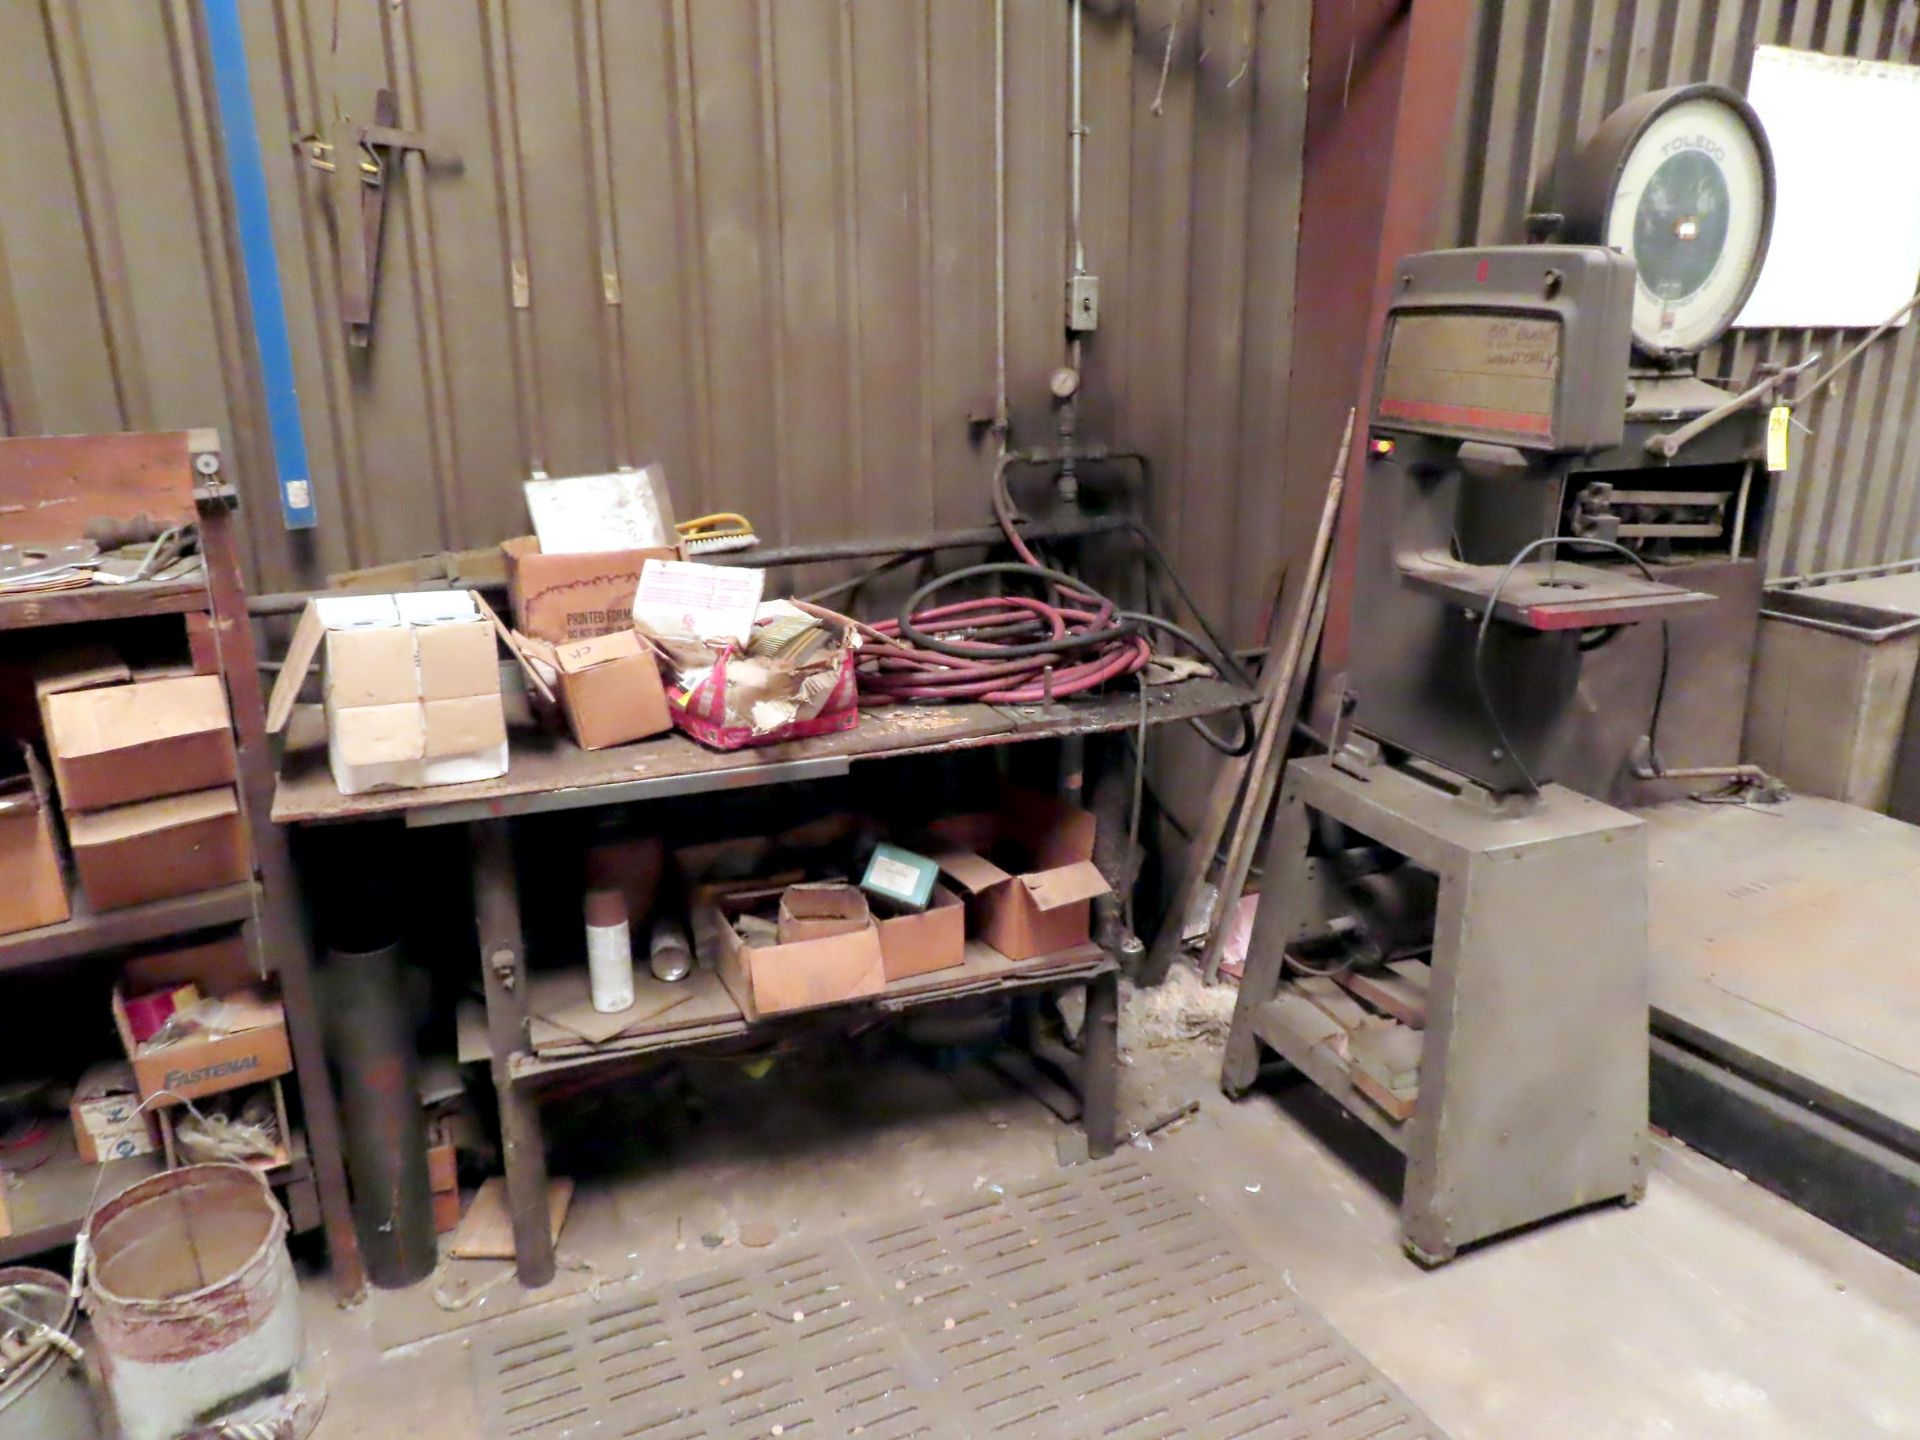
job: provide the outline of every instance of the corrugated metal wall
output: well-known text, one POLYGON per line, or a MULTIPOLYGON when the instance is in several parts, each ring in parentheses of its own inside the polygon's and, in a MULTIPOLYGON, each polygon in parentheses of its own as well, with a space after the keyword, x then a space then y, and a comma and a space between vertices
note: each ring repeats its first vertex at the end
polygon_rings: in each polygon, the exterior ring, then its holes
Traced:
MULTIPOLYGON (((1456 160, 1440 244, 1515 242, 1538 187, 1550 183, 1553 161, 1583 140, 1624 98, 1652 89, 1700 80, 1720 81, 1744 91, 1755 45, 1772 44, 1911 64, 1916 58, 1917 0, 1750 0, 1743 4, 1698 0, 1485 0, 1479 11, 1475 70, 1465 90, 1456 160)), ((1776 509, 1767 559, 1774 575, 1855 566, 1920 555, 1920 427, 1911 423, 1920 406, 1920 323, 1879 342, 1797 416, 1793 462, 1776 509)), ((1859 338, 1859 332, 1739 331, 1704 358, 1704 373, 1745 377, 1759 360, 1791 362, 1818 351, 1832 361, 1859 338)))
MULTIPOLYGON (((236 448, 259 587, 285 588, 342 568, 496 540, 525 526, 518 484, 533 469, 559 474, 660 459, 682 510, 742 508, 776 541, 981 522, 991 440, 968 421, 993 407, 993 6, 989 0, 505 0, 246 4, 243 9, 321 523, 307 535, 280 528, 246 352, 204 46, 191 0, 109 8, 68 0, 0 0, 0 35, 13 83, 1 88, 0 413, 10 432, 216 423, 236 448), (367 116, 379 86, 397 94, 402 125, 426 129, 461 155, 460 169, 424 173, 413 160, 391 187, 374 344, 350 348, 337 320, 338 286, 326 176, 303 164, 294 141, 344 115, 367 116)), ((1088 0, 1085 24, 1087 262, 1102 278, 1102 327, 1087 348, 1084 435, 1148 449, 1160 477, 1147 505, 1213 611, 1256 634, 1281 555, 1280 394, 1287 372, 1309 6, 1238 0, 1088 0)), ((1009 368, 1018 443, 1052 439, 1045 381, 1064 356, 1070 10, 1067 0, 1007 0, 1009 368)))
MULTIPOLYGON (((744 507, 775 540, 900 531, 981 520, 986 444, 967 421, 992 407, 992 5, 989 0, 500 0, 248 4, 244 7, 322 521, 310 536, 280 529, 262 443, 205 61, 192 0, 101 7, 72 0, 0 0, 0 122, 0 423, 11 432, 218 424, 246 490, 256 583, 277 589, 345 567, 490 541, 522 525, 519 479, 660 458, 683 508, 744 507), (403 124, 427 129, 462 154, 461 171, 424 175, 413 160, 392 188, 375 344, 356 352, 341 333, 326 177, 300 163, 293 141, 341 113, 365 115, 380 84, 397 92, 403 124)), ((1103 279, 1103 327, 1088 349, 1087 434, 1148 449, 1159 474, 1148 508, 1213 610, 1250 638, 1322 476, 1279 474, 1290 329, 1308 7, 1304 0, 1088 0, 1086 26, 1088 261, 1103 279)), ((1743 84, 1754 43, 1776 42, 1874 57, 1913 58, 1916 1, 1485 0, 1441 241, 1510 239, 1549 163, 1628 93, 1702 76, 1743 84)), ((1772 540, 1775 571, 1824 568, 1920 553, 1911 416, 1920 397, 1919 326, 1875 350, 1812 407, 1772 540)), ((1058 316, 1066 255, 1068 0, 1008 0, 1010 369, 1019 439, 1049 439, 1044 380, 1063 355, 1058 316)), ((1711 362, 1740 375, 1758 358, 1837 350, 1845 336, 1745 334, 1711 362)))
MULTIPOLYGON (((366 0, 310 5, 248 7, 256 96, 270 164, 321 523, 309 556, 255 516, 264 582, 497 539, 524 526, 520 480, 661 460, 682 513, 739 508, 776 541, 982 523, 992 440, 971 418, 991 415, 994 385, 994 6, 987 0, 492 0, 462 5, 366 0), (461 152, 459 174, 408 167, 391 192, 374 343, 356 352, 339 329, 328 181, 272 142, 368 112, 377 85, 395 91, 402 119, 461 152)), ((1308 5, 1234 0, 1095 1, 1085 11, 1085 248, 1102 286, 1102 326, 1087 348, 1086 437, 1139 444, 1159 462, 1152 511, 1212 609, 1251 633, 1273 588, 1282 502, 1274 403, 1287 371, 1308 5)), ((1052 440, 1046 377, 1064 358, 1070 33, 1068 0, 1007 0, 1009 368, 1017 442, 1052 440)))
MULTIPOLYGON (((268 476, 251 375, 251 346, 230 244, 211 80, 196 33, 196 6, 187 0, 104 5, 75 0, 0 0, 0 134, 0 431, 10 434, 219 427, 240 475, 268 476)), ((258 505, 275 504, 270 477, 258 505)))

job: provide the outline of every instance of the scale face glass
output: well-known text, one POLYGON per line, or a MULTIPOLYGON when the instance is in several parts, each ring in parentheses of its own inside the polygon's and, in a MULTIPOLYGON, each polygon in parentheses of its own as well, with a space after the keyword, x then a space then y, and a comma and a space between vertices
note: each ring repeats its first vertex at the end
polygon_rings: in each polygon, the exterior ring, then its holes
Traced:
POLYGON ((1635 344, 1655 353, 1694 352, 1713 342, 1733 321, 1764 253, 1767 181, 1761 144, 1740 112, 1716 98, 1696 96, 1658 114, 1635 141, 1623 164, 1608 210, 1605 243, 1634 257, 1638 273, 1632 327, 1635 344))

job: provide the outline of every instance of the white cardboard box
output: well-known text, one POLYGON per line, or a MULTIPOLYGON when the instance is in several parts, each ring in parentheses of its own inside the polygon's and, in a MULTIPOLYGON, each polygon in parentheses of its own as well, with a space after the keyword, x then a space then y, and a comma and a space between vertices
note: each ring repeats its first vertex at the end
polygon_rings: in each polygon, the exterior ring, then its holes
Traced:
POLYGON ((473 591, 323 597, 310 601, 297 627, 268 708, 268 730, 284 729, 311 659, 324 650, 323 683, 330 767, 343 795, 386 788, 414 788, 491 779, 508 771, 508 748, 501 694, 497 637, 505 634, 497 619, 473 591))

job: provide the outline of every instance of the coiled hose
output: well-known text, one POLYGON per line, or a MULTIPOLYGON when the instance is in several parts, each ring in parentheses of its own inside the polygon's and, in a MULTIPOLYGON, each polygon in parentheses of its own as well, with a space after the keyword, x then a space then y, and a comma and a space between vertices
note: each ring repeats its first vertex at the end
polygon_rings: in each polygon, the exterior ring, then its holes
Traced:
MULTIPOLYGON (((1245 673, 1201 618, 1206 641, 1161 616, 1125 611, 1082 580, 1042 564, 1020 533, 1002 470, 992 489, 996 517, 1019 561, 977 564, 940 576, 912 592, 897 617, 868 625, 804 600, 801 607, 856 628, 863 636, 858 682, 863 699, 873 703, 908 701, 1043 703, 1070 697, 1143 670, 1151 656, 1148 628, 1168 633, 1244 683, 1245 673), (1003 594, 928 605, 942 590, 984 577, 1033 583, 1039 595, 1003 594)), ((1197 724, 1210 743, 1229 754, 1244 753, 1253 730, 1243 711, 1240 739, 1229 743, 1197 724)))

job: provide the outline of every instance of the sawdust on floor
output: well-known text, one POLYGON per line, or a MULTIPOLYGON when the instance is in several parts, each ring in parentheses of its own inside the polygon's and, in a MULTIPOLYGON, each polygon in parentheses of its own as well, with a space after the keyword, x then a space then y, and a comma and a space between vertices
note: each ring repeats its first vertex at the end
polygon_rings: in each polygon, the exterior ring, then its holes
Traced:
POLYGON ((1191 963, 1178 960, 1160 985, 1142 989, 1123 979, 1119 1037, 1123 1050, 1164 1047, 1198 1041, 1223 1042, 1230 1028, 1238 987, 1225 983, 1208 986, 1191 963))

